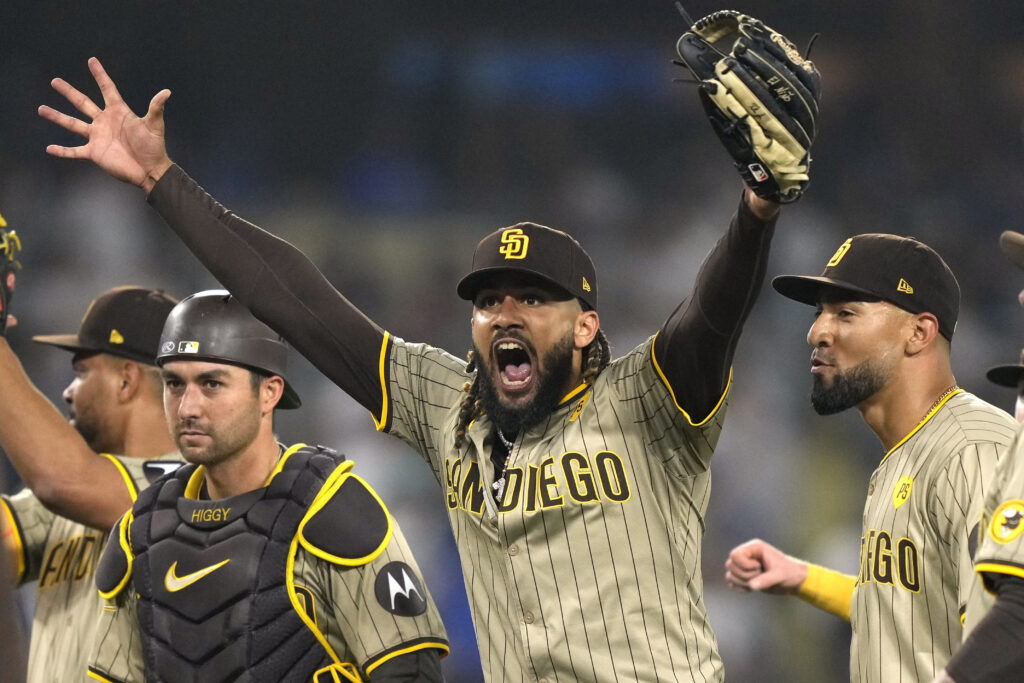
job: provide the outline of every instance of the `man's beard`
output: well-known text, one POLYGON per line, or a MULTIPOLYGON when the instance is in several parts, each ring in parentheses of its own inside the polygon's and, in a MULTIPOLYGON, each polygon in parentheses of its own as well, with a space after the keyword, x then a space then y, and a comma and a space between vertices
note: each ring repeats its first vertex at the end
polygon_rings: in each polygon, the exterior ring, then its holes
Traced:
MULTIPOLYGON (((549 415, 562 399, 573 370, 574 337, 571 331, 560 342, 556 343, 543 359, 538 358, 536 362, 538 366, 543 365, 544 372, 535 367, 537 387, 537 392, 532 401, 520 407, 506 407, 499 399, 497 389, 494 384, 492 369, 487 367, 478 367, 479 399, 484 411, 490 418, 493 424, 507 435, 517 434, 531 427, 549 415)), ((475 348, 476 358, 484 358, 479 350, 475 348)))
POLYGON ((835 373, 831 386, 826 387, 821 376, 814 374, 811 396, 812 407, 820 415, 832 415, 856 406, 876 393, 884 386, 888 378, 886 372, 879 366, 868 361, 864 362, 842 373, 835 373))

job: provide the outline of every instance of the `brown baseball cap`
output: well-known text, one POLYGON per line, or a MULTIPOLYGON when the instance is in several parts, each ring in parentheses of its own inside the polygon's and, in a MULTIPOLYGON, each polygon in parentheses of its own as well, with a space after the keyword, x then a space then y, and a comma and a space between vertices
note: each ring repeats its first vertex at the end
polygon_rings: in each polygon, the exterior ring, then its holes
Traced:
POLYGON ((155 364, 160 337, 166 318, 178 301, 162 291, 133 286, 122 286, 105 291, 91 303, 82 320, 77 334, 39 335, 33 337, 34 341, 59 347, 73 352, 88 351, 105 353, 148 364, 155 364))
POLYGON ((1015 365, 1004 365, 992 367, 986 372, 986 376, 991 382, 1004 387, 1018 388, 1021 377, 1024 376, 1024 349, 1022 349, 1020 363, 1015 365))
POLYGON ((537 277, 566 291, 592 309, 596 310, 598 297, 596 273, 592 260, 576 240, 565 232, 530 222, 524 222, 492 232, 479 242, 474 253, 471 270, 457 285, 458 296, 466 300, 473 300, 478 291, 495 275, 506 272, 526 273, 537 277))
POLYGON ((931 312, 938 320, 940 333, 949 341, 952 337, 958 316, 960 297, 960 290, 957 280, 946 263, 933 249, 913 238, 887 234, 871 233, 858 235, 846 240, 829 260, 820 276, 781 275, 774 278, 771 285, 782 295, 809 305, 817 305, 820 291, 823 287, 833 287, 871 298, 885 300, 911 313, 931 312))
POLYGON ((1024 235, 1018 232, 1006 230, 1000 235, 999 242, 1000 248, 1010 261, 1019 267, 1024 268, 1024 235))

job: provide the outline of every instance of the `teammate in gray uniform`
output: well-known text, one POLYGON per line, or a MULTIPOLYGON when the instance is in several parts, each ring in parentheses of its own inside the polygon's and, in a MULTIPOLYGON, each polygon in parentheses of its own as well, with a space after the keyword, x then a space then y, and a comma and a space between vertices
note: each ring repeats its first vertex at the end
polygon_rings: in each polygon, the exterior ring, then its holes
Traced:
POLYGON ((285 378, 288 347, 224 290, 212 290, 188 296, 168 314, 156 359, 163 372, 166 420, 188 465, 147 488, 119 524, 104 553, 95 581, 107 603, 88 674, 95 680, 114 681, 325 683, 368 680, 377 683, 427 683, 442 680, 439 658, 449 651, 443 626, 399 528, 373 490, 352 471, 352 462, 323 446, 280 446, 273 432, 273 410, 299 408, 300 399, 285 378))
POLYGON ((735 547, 726 563, 726 580, 735 588, 797 595, 852 622, 851 681, 930 681, 961 643, 963 617, 975 582, 972 561, 982 501, 994 479, 997 457, 1011 443, 1017 424, 1007 413, 958 388, 949 361, 950 344, 959 311, 959 286, 940 255, 914 239, 882 234, 860 234, 842 243, 819 277, 780 275, 772 283, 782 295, 818 308, 807 338, 811 346, 812 404, 819 414, 828 415, 855 407, 886 449, 869 483, 864 511, 859 576, 848 576, 789 557, 759 539, 735 547))
POLYGON ((75 378, 64 392, 70 415, 70 424, 31 382, 6 338, 0 337, 0 444, 28 487, 13 496, 0 496, 0 530, 18 583, 35 582, 36 595, 27 680, 34 683, 81 679, 85 672, 89 648, 102 604, 93 586, 94 572, 108 529, 133 503, 139 490, 180 461, 163 419, 161 379, 153 362, 164 319, 177 301, 161 292, 137 287, 120 287, 106 291, 90 304, 77 333, 34 337, 35 341, 71 350, 75 378))
MULTIPOLYGON (((1020 680, 1024 671, 1024 591, 1024 546, 1021 539, 1024 527, 1024 432, 1019 432, 1008 453, 1000 461, 995 484, 986 497, 980 527, 980 544, 975 556, 975 568, 983 585, 981 605, 967 614, 972 629, 964 644, 935 679, 933 683, 998 683, 1020 680)), ((1020 390, 1024 367, 1024 362, 1018 366, 999 366, 986 373, 990 380, 1002 385, 1018 388, 1017 417, 1024 420, 1020 390)), ((1024 234, 1006 230, 1000 237, 1000 248, 1015 265, 1024 268, 1024 234)), ((1024 289, 1017 298, 1024 307, 1024 289)))
POLYGON ((485 675, 491 681, 722 681, 723 669, 703 599, 701 548, 710 488, 710 462, 726 411, 733 356, 743 324, 760 289, 778 206, 746 190, 728 231, 705 261, 693 292, 643 344, 613 361, 598 318, 598 279, 591 258, 569 234, 530 222, 492 232, 477 245, 471 272, 458 284, 458 295, 472 302, 472 356, 468 362, 429 345, 406 342, 377 326, 335 290, 296 248, 226 211, 168 159, 164 146, 162 110, 169 91, 156 95, 144 120, 131 113, 97 60, 89 62, 104 97, 105 110, 59 78, 53 84, 90 120, 89 124, 44 107, 41 114, 90 140, 82 148, 48 147, 55 155, 91 159, 116 177, 146 189, 150 201, 220 282, 370 412, 379 429, 407 442, 422 455, 439 481, 459 551, 485 675))

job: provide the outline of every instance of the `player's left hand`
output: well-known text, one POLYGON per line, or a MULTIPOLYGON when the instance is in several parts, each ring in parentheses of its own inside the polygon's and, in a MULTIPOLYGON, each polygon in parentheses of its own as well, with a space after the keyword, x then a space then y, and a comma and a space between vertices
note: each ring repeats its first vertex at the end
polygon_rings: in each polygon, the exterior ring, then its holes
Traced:
POLYGON ((700 85, 700 99, 714 129, 744 181, 758 196, 782 203, 797 201, 809 183, 810 148, 816 134, 821 78, 814 64, 801 55, 791 41, 757 19, 732 10, 721 10, 698 20, 677 41, 678 62, 689 70, 700 85))

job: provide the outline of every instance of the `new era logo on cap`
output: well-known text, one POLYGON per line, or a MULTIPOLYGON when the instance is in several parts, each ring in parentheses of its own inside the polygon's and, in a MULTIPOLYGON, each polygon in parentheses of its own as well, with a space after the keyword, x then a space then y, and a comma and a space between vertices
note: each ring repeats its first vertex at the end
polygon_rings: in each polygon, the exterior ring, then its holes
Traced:
POLYGON ((772 280, 773 287, 786 297, 811 305, 817 305, 820 290, 825 286, 845 290, 855 295, 885 300, 912 313, 932 313, 938 321, 940 334, 950 340, 958 318, 960 291, 956 278, 943 259, 932 249, 916 239, 887 234, 872 233, 859 235, 846 240, 830 258, 820 276, 781 275, 772 280))

